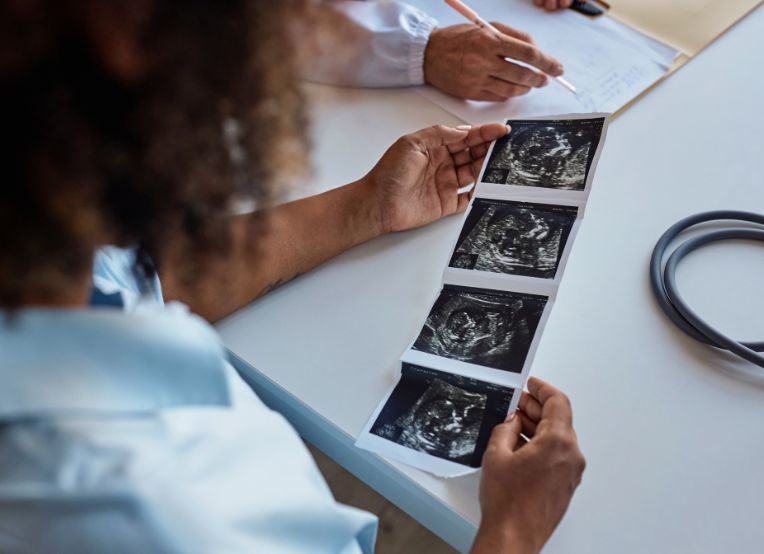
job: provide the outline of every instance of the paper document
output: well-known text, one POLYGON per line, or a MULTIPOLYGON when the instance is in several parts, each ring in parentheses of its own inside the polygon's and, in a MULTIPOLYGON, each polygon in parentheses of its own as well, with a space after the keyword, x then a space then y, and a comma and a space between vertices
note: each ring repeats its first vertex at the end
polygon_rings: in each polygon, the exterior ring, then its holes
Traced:
POLYGON ((761 0, 639 0, 607 0, 611 7, 609 12, 614 17, 641 31, 676 47, 689 56, 694 56, 718 36, 756 7, 761 4, 761 0))
MULTIPOLYGON (((498 21, 530 33, 541 49, 560 60, 565 67, 565 78, 577 88, 577 94, 573 94, 551 81, 546 87, 532 90, 526 95, 503 102, 482 102, 461 100, 428 86, 415 89, 434 103, 468 123, 479 124, 510 118, 577 112, 615 112, 665 75, 678 54, 676 49, 641 34, 605 15, 592 19, 570 10, 550 13, 538 8, 529 0, 471 0, 470 5, 484 18, 498 21)), ((443 2, 432 0, 411 2, 437 18, 440 26, 464 23, 463 19, 443 2)))
POLYGON ((541 119, 508 120, 513 131, 493 143, 486 156, 473 197, 443 273, 442 284, 414 340, 401 357, 402 366, 399 380, 388 392, 366 424, 355 445, 441 476, 453 477, 478 470, 493 428, 516 408, 559 285, 581 220, 606 132, 608 118, 603 114, 584 114, 541 119))

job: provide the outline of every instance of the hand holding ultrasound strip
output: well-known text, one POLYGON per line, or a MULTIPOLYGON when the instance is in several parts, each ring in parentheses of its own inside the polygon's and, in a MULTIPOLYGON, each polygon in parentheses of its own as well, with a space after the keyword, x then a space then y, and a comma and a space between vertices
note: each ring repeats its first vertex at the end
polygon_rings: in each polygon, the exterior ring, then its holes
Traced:
POLYGON ((443 276, 442 286, 416 338, 402 356, 401 377, 369 419, 356 445, 442 476, 454 476, 479 469, 491 430, 515 409, 528 376, 532 359, 549 314, 575 234, 579 227, 606 132, 607 118, 604 113, 506 121, 513 131, 491 144, 472 200, 443 276))

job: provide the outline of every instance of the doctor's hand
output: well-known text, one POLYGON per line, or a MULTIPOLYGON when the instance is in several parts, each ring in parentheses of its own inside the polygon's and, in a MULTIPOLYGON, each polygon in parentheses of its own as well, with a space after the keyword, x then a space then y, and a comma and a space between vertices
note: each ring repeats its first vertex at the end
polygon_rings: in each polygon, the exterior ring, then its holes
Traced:
POLYGON ((490 142, 506 134, 510 129, 502 124, 488 124, 472 127, 467 125, 454 128, 440 125, 427 128, 401 137, 385 153, 376 165, 357 185, 368 188, 367 196, 377 207, 377 219, 380 224, 380 233, 399 231, 419 227, 451 214, 464 211, 469 203, 471 192, 458 193, 458 189, 476 180, 490 142))
POLYGON ((534 4, 539 7, 541 7, 549 11, 555 11, 568 8, 573 4, 573 0, 534 0, 534 4))
POLYGON ((563 393, 539 379, 531 378, 528 382, 529 393, 523 393, 517 413, 509 421, 495 427, 484 455, 480 495, 482 518, 472 553, 504 552, 533 553, 539 552, 563 516, 580 481, 585 465, 585 460, 578 447, 576 435, 572 425, 572 413, 569 401, 563 393))
POLYGON ((563 75, 563 66, 559 61, 541 51, 528 34, 494 21, 493 25, 503 34, 497 34, 473 24, 463 24, 432 30, 425 52, 424 76, 427 83, 451 95, 466 99, 490 101, 502 101, 508 98, 528 93, 532 88, 545 86, 549 80, 544 74, 504 59, 509 58, 526 63, 549 75, 556 76, 563 75))

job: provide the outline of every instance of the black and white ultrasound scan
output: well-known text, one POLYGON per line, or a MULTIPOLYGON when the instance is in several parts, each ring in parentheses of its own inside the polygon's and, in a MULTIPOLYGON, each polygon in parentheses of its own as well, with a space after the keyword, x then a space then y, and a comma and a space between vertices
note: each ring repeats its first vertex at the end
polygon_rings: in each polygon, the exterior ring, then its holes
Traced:
POLYGON ((370 417, 355 444, 359 447, 443 477, 457 477, 479 469, 491 432, 517 403, 547 317, 583 213, 607 126, 607 117, 600 114, 576 114, 536 120, 508 120, 512 132, 493 143, 474 189, 474 197, 442 278, 443 285, 412 345, 401 356, 401 375, 370 417))
POLYGON ((578 208, 574 206, 495 200, 476 197, 462 229, 448 267, 549 279, 553 279, 558 271, 565 247, 578 214, 578 208))
POLYGON ((584 191, 589 173, 602 135, 605 119, 600 117, 588 119, 531 120, 512 120, 508 122, 512 128, 509 134, 497 140, 488 160, 481 182, 487 183, 555 189, 569 191, 584 191))
POLYGON ((450 359, 521 374, 548 297, 539 295, 468 287, 446 284, 434 304, 419 335, 412 345, 412 349, 450 359))
POLYGON ((505 419, 512 399, 513 389, 494 384, 410 364, 403 363, 400 380, 372 425, 369 432, 404 447, 474 468, 480 467, 483 455, 492 429, 505 419))

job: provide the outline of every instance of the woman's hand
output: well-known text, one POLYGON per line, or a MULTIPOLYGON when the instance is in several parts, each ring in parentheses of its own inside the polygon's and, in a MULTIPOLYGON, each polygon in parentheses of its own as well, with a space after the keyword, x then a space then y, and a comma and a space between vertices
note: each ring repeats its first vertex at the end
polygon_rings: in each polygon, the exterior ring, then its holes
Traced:
POLYGON ((448 215, 464 211, 469 203, 471 192, 458 192, 460 188, 472 183, 477 179, 484 157, 491 142, 509 132, 509 128, 502 124, 489 124, 475 127, 463 126, 454 128, 440 125, 427 128, 401 137, 385 153, 376 165, 358 184, 368 188, 368 194, 377 207, 380 234, 420 227, 448 215))
POLYGON ((483 470, 480 488, 482 520, 472 552, 476 554, 499 552, 538 553, 562 518, 581 479, 585 465, 572 424, 572 412, 569 400, 561 391, 538 379, 532 377, 528 382, 528 392, 522 395, 517 413, 507 422, 495 427, 483 459, 483 470))

